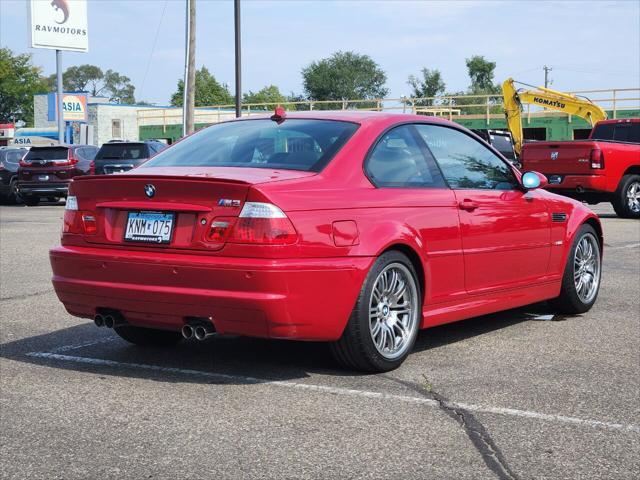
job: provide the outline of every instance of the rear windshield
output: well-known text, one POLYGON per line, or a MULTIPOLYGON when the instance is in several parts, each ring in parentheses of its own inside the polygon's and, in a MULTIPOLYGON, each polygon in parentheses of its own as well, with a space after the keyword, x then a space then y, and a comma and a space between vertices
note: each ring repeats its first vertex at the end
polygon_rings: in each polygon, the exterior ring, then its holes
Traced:
POLYGON ((287 169, 318 172, 323 169, 357 129, 357 124, 339 121, 303 119, 290 119, 280 123, 267 119, 219 123, 179 142, 147 162, 143 167, 188 166, 220 166, 287 169))
POLYGON ((148 158, 146 144, 104 144, 100 149, 94 158, 97 160, 117 159, 132 160, 148 158))
POLYGON ((68 158, 68 148, 64 147, 48 147, 46 148, 31 148, 28 154, 26 155, 25 160, 60 160, 68 158))
POLYGON ((592 140, 609 140, 623 142, 640 143, 640 123, 630 123, 609 123, 598 125, 595 127, 591 137, 592 140))

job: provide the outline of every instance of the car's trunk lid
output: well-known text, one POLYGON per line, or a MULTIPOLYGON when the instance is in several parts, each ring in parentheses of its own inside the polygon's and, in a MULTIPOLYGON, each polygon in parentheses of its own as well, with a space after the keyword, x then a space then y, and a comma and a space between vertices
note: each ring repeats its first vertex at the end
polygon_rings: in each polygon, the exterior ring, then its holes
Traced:
POLYGON ((97 232, 93 235, 85 235, 85 240, 91 243, 138 248, 213 250, 220 249, 224 244, 207 241, 207 235, 214 219, 237 217, 241 211, 251 186, 257 183, 308 176, 314 173, 241 168, 205 168, 187 167, 183 169, 173 168, 146 168, 119 175, 84 177, 72 183, 70 195, 77 197, 79 211, 89 211, 95 218, 97 232), (127 227, 139 217, 139 211, 148 218, 172 218, 171 231, 167 238, 147 241, 131 240, 127 227))

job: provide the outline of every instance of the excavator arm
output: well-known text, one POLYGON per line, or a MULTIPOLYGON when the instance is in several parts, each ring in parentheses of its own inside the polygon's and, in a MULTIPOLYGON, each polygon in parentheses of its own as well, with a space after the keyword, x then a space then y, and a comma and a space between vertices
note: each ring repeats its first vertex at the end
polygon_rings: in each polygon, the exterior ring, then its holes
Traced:
POLYGON ((504 102, 504 108, 508 127, 512 134, 514 141, 514 148, 517 155, 521 154, 523 139, 522 116, 522 104, 533 104, 544 108, 578 116, 588 121, 592 126, 599 121, 608 118, 604 110, 587 99, 542 87, 535 87, 531 90, 516 90, 514 79, 510 78, 503 83, 502 87, 504 102))

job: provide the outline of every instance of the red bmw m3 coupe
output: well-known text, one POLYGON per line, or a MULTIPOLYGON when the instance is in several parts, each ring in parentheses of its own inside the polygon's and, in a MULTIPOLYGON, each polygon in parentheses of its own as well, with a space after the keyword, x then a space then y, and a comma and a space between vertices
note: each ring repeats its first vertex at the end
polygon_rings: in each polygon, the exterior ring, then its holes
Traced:
POLYGON ((71 183, 65 212, 61 245, 50 250, 54 289, 69 313, 115 330, 121 337, 136 344, 172 345, 186 338, 203 339, 215 334, 235 334, 258 337, 329 342, 337 360, 350 369, 385 372, 399 366, 411 351, 419 329, 546 300, 565 313, 587 312, 595 302, 600 285, 603 238, 598 218, 579 202, 542 190, 547 180, 537 172, 520 173, 493 148, 459 125, 432 117, 366 112, 327 112, 287 113, 278 108, 273 116, 254 117, 212 125, 180 141, 141 166, 123 174, 77 178, 71 183))

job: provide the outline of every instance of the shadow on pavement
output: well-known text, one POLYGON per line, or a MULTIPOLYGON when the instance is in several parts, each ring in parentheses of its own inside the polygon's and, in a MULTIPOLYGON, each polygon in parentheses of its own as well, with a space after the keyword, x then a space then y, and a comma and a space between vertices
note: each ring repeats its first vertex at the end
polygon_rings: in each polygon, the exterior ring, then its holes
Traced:
MULTIPOLYGON (((168 348, 134 346, 119 338, 113 331, 96 328, 91 322, 0 345, 0 357, 53 368, 125 377, 141 378, 164 382, 216 384, 257 383, 263 381, 304 379, 314 374, 350 377, 364 374, 340 369, 333 360, 325 343, 259 339, 240 337, 213 337, 203 342, 187 341, 168 348), (187 370, 201 372, 201 375, 189 374, 187 370), (54 355, 71 356, 69 360, 54 355), (45 355, 32 356, 34 352, 45 355)), ((420 331, 413 355, 419 353, 535 319, 533 314, 545 315, 550 313, 545 303, 471 319, 420 331)))

